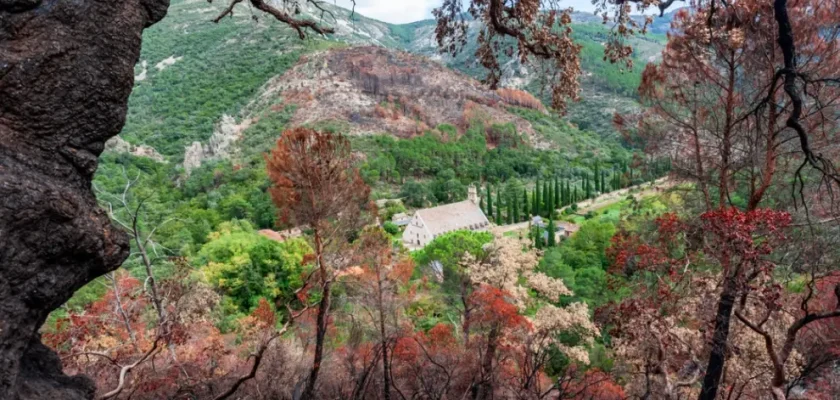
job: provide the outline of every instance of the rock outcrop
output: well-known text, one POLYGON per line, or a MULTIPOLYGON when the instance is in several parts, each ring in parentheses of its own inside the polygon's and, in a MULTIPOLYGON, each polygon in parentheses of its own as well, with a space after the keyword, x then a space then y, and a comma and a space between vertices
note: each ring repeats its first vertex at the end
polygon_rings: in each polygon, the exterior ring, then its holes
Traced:
POLYGON ((204 161, 222 159, 229 159, 234 156, 237 150, 236 143, 241 137, 241 133, 250 126, 250 120, 247 119, 240 124, 237 124, 234 118, 228 115, 224 115, 206 144, 195 141, 185 148, 185 152, 183 166, 187 176, 195 169, 201 166, 204 161))
POLYGON ((158 162, 164 163, 166 162, 165 158, 152 147, 144 145, 140 145, 136 146, 124 140, 118 136, 116 136, 105 142, 105 150, 117 153, 127 153, 139 157, 149 158, 158 162))
POLYGON ((105 212, 98 206, 91 188, 91 181, 106 140, 118 134, 125 122, 127 100, 133 85, 134 67, 139 57, 142 30, 164 17, 169 0, 83 0, 75 1, 43 0, 0 0, 0 400, 43 399, 91 399, 96 388, 86 377, 68 377, 63 374, 58 356, 40 342, 38 331, 50 312, 68 300, 75 291, 98 276, 117 268, 129 254, 128 237, 113 226, 105 212))

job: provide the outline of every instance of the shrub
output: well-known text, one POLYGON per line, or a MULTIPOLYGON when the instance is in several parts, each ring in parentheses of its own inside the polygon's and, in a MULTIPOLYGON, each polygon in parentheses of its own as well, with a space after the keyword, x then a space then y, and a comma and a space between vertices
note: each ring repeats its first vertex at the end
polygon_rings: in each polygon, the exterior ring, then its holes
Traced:
POLYGON ((398 226, 394 223, 390 221, 388 221, 383 224, 383 228, 387 233, 391 235, 395 235, 399 233, 400 230, 398 226))

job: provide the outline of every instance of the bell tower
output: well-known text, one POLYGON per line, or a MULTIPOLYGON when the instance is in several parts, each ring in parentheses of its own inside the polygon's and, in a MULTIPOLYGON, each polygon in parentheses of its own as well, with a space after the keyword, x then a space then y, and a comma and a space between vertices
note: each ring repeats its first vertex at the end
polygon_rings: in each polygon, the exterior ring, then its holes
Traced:
POLYGON ((468 200, 472 202, 477 205, 481 204, 480 203, 480 200, 476 186, 471 184, 468 188, 468 200))

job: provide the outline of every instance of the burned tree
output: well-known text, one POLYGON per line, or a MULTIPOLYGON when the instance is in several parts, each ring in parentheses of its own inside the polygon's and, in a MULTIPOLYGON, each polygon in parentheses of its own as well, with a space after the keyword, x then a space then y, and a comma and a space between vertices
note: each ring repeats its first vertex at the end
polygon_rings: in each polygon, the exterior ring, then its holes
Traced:
MULTIPOLYGON (((133 85, 134 67, 140 53, 142 31, 165 16, 169 0, 146 0, 61 2, 36 0, 0 0, 0 266, 0 399, 88 399, 94 395, 93 383, 85 377, 66 377, 61 370, 61 363, 55 354, 41 343, 38 331, 50 312, 69 299, 83 285, 121 265, 129 253, 129 238, 111 223, 106 212, 99 207, 91 188, 91 181, 106 140, 118 134, 125 122, 127 101, 133 85)), ((298 30, 301 36, 307 30, 326 33, 330 31, 311 22, 298 20, 259 1, 251 1, 260 9, 298 30)))
POLYGON ((319 132, 305 128, 296 128, 283 133, 270 155, 265 155, 268 174, 274 185, 269 191, 279 211, 282 223, 311 228, 314 253, 315 269, 310 277, 315 283, 311 285, 320 290, 320 299, 317 310, 315 347, 312 366, 301 399, 313 399, 323 358, 331 300, 331 289, 342 263, 348 240, 362 225, 361 213, 367 205, 370 190, 361 179, 351 152, 349 141, 342 136, 319 132))

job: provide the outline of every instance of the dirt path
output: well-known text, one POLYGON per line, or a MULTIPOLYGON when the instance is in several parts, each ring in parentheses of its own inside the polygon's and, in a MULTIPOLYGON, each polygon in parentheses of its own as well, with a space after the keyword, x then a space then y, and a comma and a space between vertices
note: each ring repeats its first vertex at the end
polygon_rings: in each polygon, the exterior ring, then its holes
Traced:
MULTIPOLYGON (((624 200, 632 192, 636 191, 636 193, 632 193, 636 199, 651 196, 670 188, 677 184, 666 177, 657 180, 653 182, 649 182, 612 192, 606 193, 595 198, 577 203, 577 214, 585 214, 591 211, 597 210, 624 200)), ((558 210, 561 212, 568 207, 565 207, 558 210)))
MULTIPOLYGON (((576 213, 582 215, 611 205, 624 200, 632 193, 637 199, 652 196, 662 192, 676 185, 676 182, 672 181, 666 177, 653 181, 603 194, 595 198, 577 203, 578 207, 576 213)), ((517 231, 528 228, 529 223, 528 221, 507 225, 493 226, 490 230, 492 232, 501 234, 506 232, 517 231)), ((559 208, 558 212, 562 212, 567 207, 559 208)))

